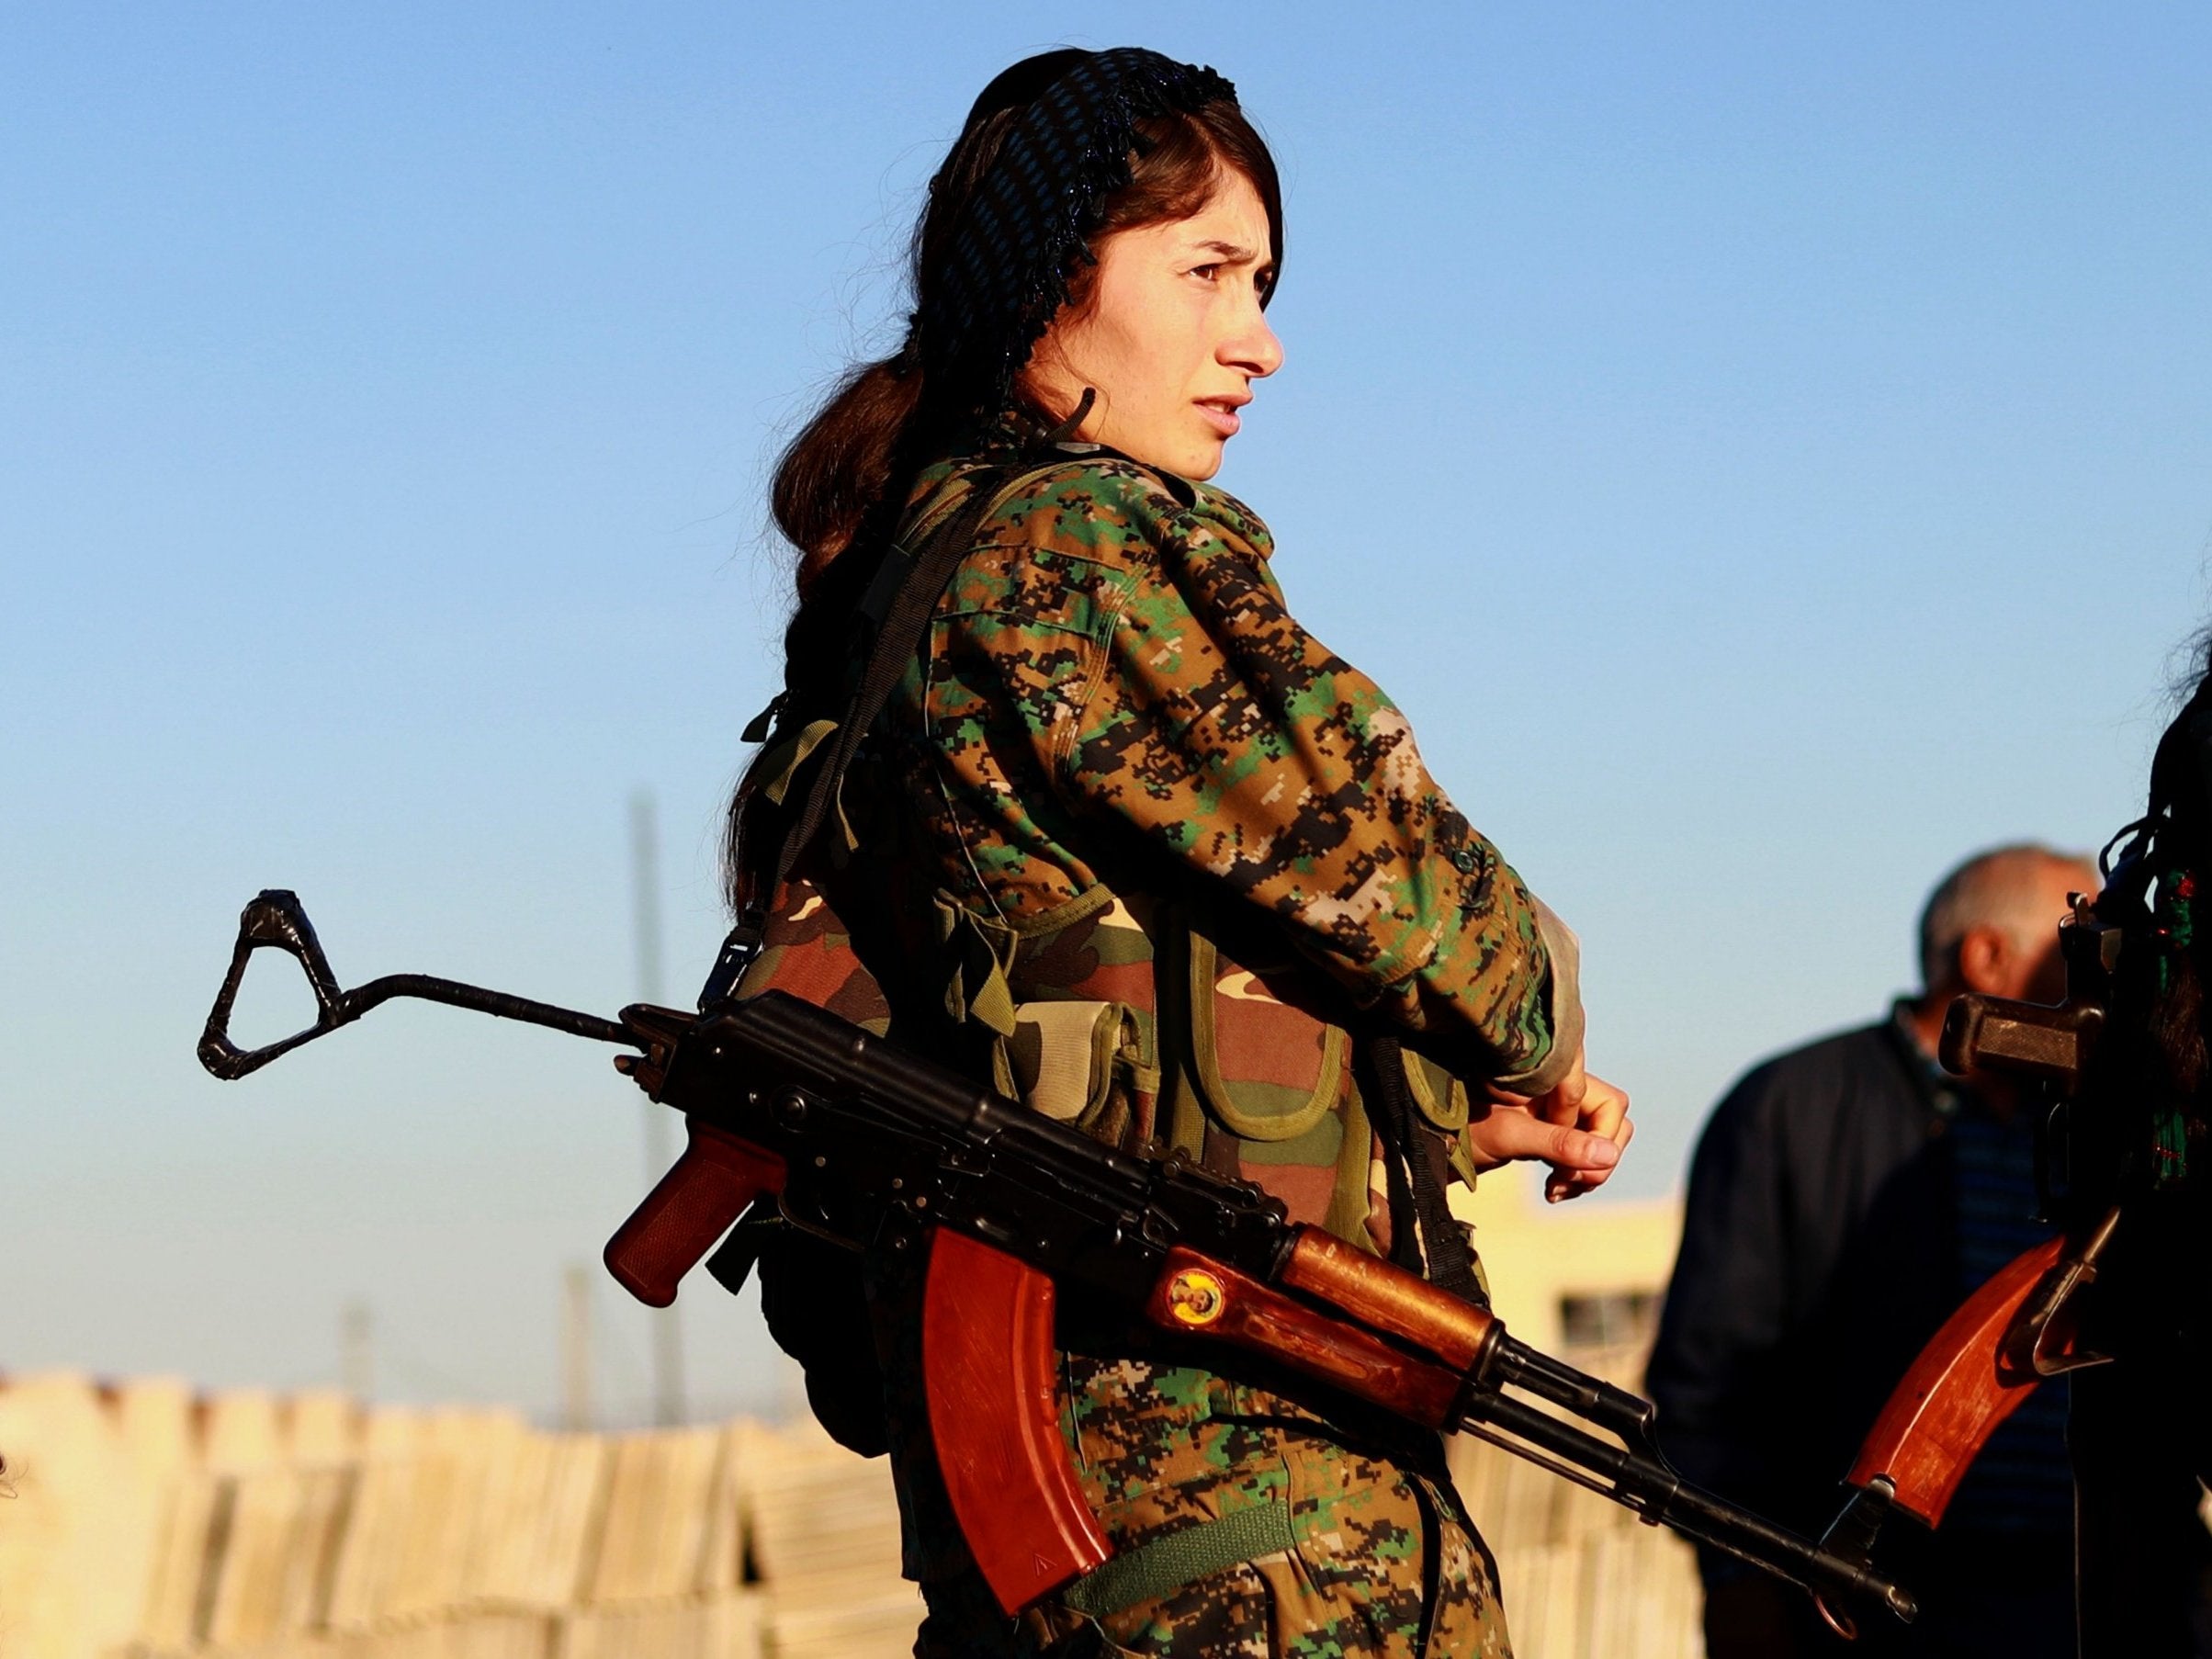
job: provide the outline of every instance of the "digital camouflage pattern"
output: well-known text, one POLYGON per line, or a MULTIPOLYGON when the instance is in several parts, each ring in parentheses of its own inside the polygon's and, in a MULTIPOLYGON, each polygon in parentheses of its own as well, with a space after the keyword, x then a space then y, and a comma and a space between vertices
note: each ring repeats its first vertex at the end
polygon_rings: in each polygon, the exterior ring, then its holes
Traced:
MULTIPOLYGON (((1264 524, 1231 496, 1100 454, 1030 473, 992 510, 937 609, 925 656, 911 667, 886 717, 907 806, 922 817, 913 844, 941 891, 999 926, 1024 931, 1094 897, 1131 839, 1250 915, 1265 915, 1302 961, 1320 965, 1363 1008, 1378 1008, 1461 1072, 1539 1089, 1564 1066, 1545 994, 1549 963, 1535 906, 1516 875, 1449 801, 1424 766, 1406 719, 1372 681, 1332 653, 1291 618, 1270 565, 1273 544, 1264 524)), ((978 462, 932 468, 918 481, 913 521, 918 530, 964 495, 978 462)))
POLYGON ((941 1587, 916 1648, 919 1655, 1136 1654, 1196 1659, 1509 1659, 1510 1650, 1492 1560, 1467 1521, 1440 1463, 1422 1472, 1335 1443, 1335 1428, 1297 1402, 1202 1371, 1146 1361, 1066 1357, 1064 1420, 1085 1490, 1118 1554, 1260 1505, 1286 1507, 1292 1544, 1092 1618, 1053 1606, 1009 1621, 971 1582, 941 1587))
POLYGON ((979 1036, 997 1085, 1112 1144, 1173 1146, 1282 1199, 1293 1218, 1386 1253, 1394 1232, 1382 1146, 1360 1100, 1349 1027, 1379 1017, 1408 1033, 1414 1099, 1450 1164, 1471 1181, 1465 1077, 1540 1089, 1560 1073, 1580 1043, 1570 942, 1435 784, 1396 706, 1291 619, 1272 573, 1267 528, 1235 499, 1107 455, 1042 452, 1021 471, 952 461, 922 474, 902 539, 914 547, 982 487, 998 492, 843 794, 863 852, 818 874, 842 912, 892 919, 897 948, 862 955, 896 974, 931 965, 935 980, 889 988, 891 1004, 979 1036))
MULTIPOLYGON (((1427 1654, 1511 1659, 1493 1561, 1459 1506, 1438 1451, 1423 1473, 1338 1444, 1338 1430, 1303 1404, 1208 1371, 1135 1359, 1063 1355, 1063 1428, 1089 1501, 1119 1554, 1259 1503, 1287 1506, 1295 1549, 1269 1552, 1092 1619, 1052 1604, 1010 1620, 999 1611, 963 1549, 929 1447, 920 1353, 919 1281, 907 1263, 875 1256, 872 1293, 909 1575, 924 1583, 930 1611, 915 1648, 921 1659, 1081 1659, 1081 1655, 1241 1656, 1245 1659, 1413 1659, 1427 1654)), ((811 883, 796 879, 780 894, 739 994, 776 989, 810 999, 881 1032, 890 1010, 846 933, 811 883)), ((1143 930, 1110 927, 1074 933, 1060 944, 1085 963, 1090 989, 1149 995, 1149 958, 1131 953, 1143 930)), ((1452 1086, 1430 1067, 1418 1087, 1452 1086)), ((1086 1126, 1118 1134, 1128 1126, 1095 1121, 1086 1126)))
POLYGON ((1334 1428, 1295 1401, 1195 1369, 1070 1357, 1066 1367, 1067 1424, 1083 1483, 1118 1551, 1258 1503, 1288 1505, 1293 1547, 1098 1619, 1104 1634, 1123 1652, 1269 1658, 1272 1655, 1506 1655, 1508 1650, 1491 1564, 1463 1518, 1438 1452, 1432 1471, 1418 1473, 1336 1443, 1334 1428), (1432 1598, 1426 1583, 1433 1556, 1438 1580, 1432 1598))

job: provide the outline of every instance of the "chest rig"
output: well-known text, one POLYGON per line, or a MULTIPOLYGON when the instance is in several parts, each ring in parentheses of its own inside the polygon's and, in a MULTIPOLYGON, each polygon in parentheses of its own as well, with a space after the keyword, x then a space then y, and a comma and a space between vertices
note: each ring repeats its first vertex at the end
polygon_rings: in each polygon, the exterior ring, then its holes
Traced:
POLYGON ((1318 971, 1260 925, 1243 924, 1202 901, 1119 894, 1102 886, 1019 931, 999 930, 988 942, 1004 969, 1012 1023, 993 1046, 999 1087, 1113 1145, 1160 1144, 1260 1187, 1284 1202, 1292 1215, 1469 1292, 1478 1284, 1463 1231, 1450 1214, 1446 1186, 1456 1173, 1471 1186, 1474 1172, 1462 1138, 1471 1112, 1468 1088, 1439 1066, 1368 1026, 1318 971))

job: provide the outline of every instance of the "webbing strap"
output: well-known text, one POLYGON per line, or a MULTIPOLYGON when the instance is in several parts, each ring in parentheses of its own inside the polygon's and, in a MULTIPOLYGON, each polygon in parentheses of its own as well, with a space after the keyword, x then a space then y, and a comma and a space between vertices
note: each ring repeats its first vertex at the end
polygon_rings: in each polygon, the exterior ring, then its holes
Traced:
POLYGON ((1108 1561, 1061 1593, 1060 1600, 1072 1610, 1095 1618, 1112 1614, 1147 1600, 1157 1598, 1209 1575, 1263 1556, 1291 1550, 1295 1542, 1290 1505, 1272 1500, 1168 1534, 1108 1561))
POLYGON ((883 606, 881 620, 852 696, 840 722, 834 748, 818 768, 799 814, 782 841, 773 878, 765 890, 771 896, 781 888, 835 802, 852 760, 910 661, 937 603, 969 548, 1005 478, 995 468, 973 476, 970 498, 931 534, 909 559, 903 546, 887 547, 868 599, 871 606, 883 606), (884 590, 892 580, 897 584, 886 600, 884 590))
MULTIPOLYGON (((830 809, 839 810, 841 784, 854 755, 911 660, 931 615, 1007 479, 1003 469, 988 468, 973 475, 970 495, 911 552, 898 542, 886 545, 861 606, 861 616, 876 627, 858 681, 839 721, 814 720, 798 734, 803 741, 776 786, 787 792, 803 766, 812 760, 815 773, 778 846, 772 876, 754 901, 736 920, 700 993, 698 1007, 705 1010, 733 996, 744 972, 761 948, 769 906, 783 888, 830 809)), ((791 711, 787 692, 781 694, 746 728, 745 741, 760 741, 778 733, 791 711)))
MULTIPOLYGON (((1394 1237, 1394 1258, 1441 1288, 1470 1301, 1483 1301, 1465 1236, 1450 1213, 1444 1187, 1450 1175, 1440 1146, 1422 1127, 1405 1079, 1403 1046, 1396 1037, 1375 1038, 1367 1045, 1376 1118, 1389 1156, 1394 1212, 1403 1202, 1418 1240, 1394 1237)), ((1393 1213, 1394 1233, 1397 1233, 1400 1215, 1393 1213)))

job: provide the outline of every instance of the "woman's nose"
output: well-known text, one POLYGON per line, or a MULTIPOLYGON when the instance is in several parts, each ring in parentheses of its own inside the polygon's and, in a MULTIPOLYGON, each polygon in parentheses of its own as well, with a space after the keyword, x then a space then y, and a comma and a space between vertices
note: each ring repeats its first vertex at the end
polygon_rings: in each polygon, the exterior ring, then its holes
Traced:
POLYGON ((1224 341, 1217 353, 1217 360, 1255 378, 1269 377, 1279 369, 1284 357, 1281 343, 1255 302, 1238 328, 1224 341))

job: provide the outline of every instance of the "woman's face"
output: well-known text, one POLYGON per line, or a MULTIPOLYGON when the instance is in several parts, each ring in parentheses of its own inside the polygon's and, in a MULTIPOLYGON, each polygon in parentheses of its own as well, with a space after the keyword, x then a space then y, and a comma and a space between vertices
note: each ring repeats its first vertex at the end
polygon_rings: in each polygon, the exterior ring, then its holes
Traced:
POLYGON ((1098 245, 1092 304, 1080 317, 1065 309, 1040 341, 1020 378, 1030 398, 1055 414, 1073 411, 1087 387, 1098 395, 1077 435, 1193 480, 1210 478, 1220 468, 1224 444, 1240 427, 1238 410, 1251 399, 1251 382, 1274 372, 1281 361, 1281 346, 1264 318, 1259 302, 1271 269, 1268 217, 1258 192, 1241 174, 1226 173, 1206 206, 1191 218, 1116 232, 1098 245))

